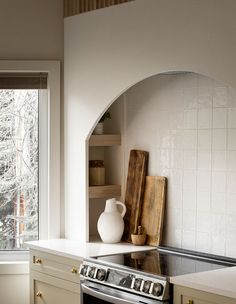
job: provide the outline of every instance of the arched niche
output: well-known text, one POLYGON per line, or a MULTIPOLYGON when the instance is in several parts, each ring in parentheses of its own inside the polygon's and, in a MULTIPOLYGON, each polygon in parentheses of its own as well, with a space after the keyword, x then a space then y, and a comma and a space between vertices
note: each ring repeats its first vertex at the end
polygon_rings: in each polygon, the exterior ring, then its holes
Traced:
POLYGON ((192 71, 226 83, 232 87, 236 87, 236 68, 235 63, 236 43, 234 30, 236 22, 234 14, 236 7, 235 0, 230 0, 226 2, 209 0, 197 2, 193 0, 173 2, 158 0, 149 0, 147 6, 144 0, 137 0, 127 4, 65 19, 65 164, 65 224, 66 236, 71 239, 82 240, 88 240, 88 192, 87 163, 87 141, 92 130, 101 115, 114 101, 122 93, 130 87, 148 77, 168 71, 192 71))
MULTIPOLYGON (((231 256, 235 256, 231 243, 227 241, 230 237, 230 233, 222 233, 227 231, 226 223, 232 226, 232 221, 236 220, 233 215, 235 207, 233 203, 235 195, 234 184, 236 180, 236 139, 236 122, 236 90, 223 83, 196 73, 179 71, 159 74, 150 77, 132 86, 115 101, 109 109, 114 120, 108 121, 107 131, 121 132, 123 140, 122 147, 122 161, 115 153, 110 161, 110 170, 107 162, 108 170, 121 171, 123 191, 125 186, 129 154, 130 149, 141 149, 149 152, 149 158, 148 175, 162 175, 168 177, 168 190, 164 231, 164 245, 182 247, 189 249, 231 256)), ((94 223, 92 229, 94 234, 98 215, 103 211, 105 200, 98 202, 93 202, 90 211, 90 223, 94 223)))

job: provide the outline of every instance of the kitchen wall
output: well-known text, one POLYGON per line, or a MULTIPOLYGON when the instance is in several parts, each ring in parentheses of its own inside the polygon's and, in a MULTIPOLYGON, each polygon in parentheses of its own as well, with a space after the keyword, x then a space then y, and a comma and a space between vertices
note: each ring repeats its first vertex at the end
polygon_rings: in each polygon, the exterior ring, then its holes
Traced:
MULTIPOLYGON (((0 2, 0 35, 1 39, 0 60, 63 60, 63 0, 4 0, 0 2)), ((29 277, 26 271, 16 274, 13 266, 11 272, 7 274, 1 271, 2 267, 0 262, 0 285, 1 303, 8 304, 18 303, 27 304, 29 301, 29 277), (14 293, 12 291, 14 286, 14 293)), ((63 224, 62 226, 62 235, 63 233, 63 224)), ((63 186, 62 188, 62 196, 63 194, 63 186)))
POLYGON ((235 57, 236 51, 235 20, 236 0, 230 0, 180 0, 176 1, 170 0, 138 0, 72 17, 65 18, 65 182, 65 202, 66 236, 71 239, 78 240, 88 240, 89 234, 88 220, 89 216, 88 177, 87 163, 88 159, 88 139, 95 125, 105 110, 124 92, 135 84, 151 76, 169 71, 193 71, 222 81, 236 88, 236 72, 235 57))
POLYGON ((162 175, 168 177, 168 192, 166 214, 164 225, 164 243, 168 245, 228 256, 236 257, 236 245, 235 241, 236 229, 236 91, 221 83, 194 73, 181 73, 172 75, 157 75, 143 81, 128 90, 123 96, 125 105, 124 111, 126 129, 124 135, 125 142, 126 172, 128 163, 129 151, 134 148, 146 150, 150 152, 148 175, 162 175))

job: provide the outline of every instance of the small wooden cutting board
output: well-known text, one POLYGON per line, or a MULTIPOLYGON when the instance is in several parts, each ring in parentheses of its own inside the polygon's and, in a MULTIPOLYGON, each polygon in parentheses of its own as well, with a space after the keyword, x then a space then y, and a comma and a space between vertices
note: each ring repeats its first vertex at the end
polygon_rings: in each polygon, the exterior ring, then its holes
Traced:
POLYGON ((127 210, 124 219, 125 225, 124 234, 123 239, 131 243, 131 234, 137 233, 137 229, 139 224, 140 224, 142 207, 145 182, 146 172, 147 170, 148 152, 139 150, 131 150, 130 153, 129 164, 127 178, 125 199, 125 203, 127 210))
POLYGON ((157 246, 160 244, 162 237, 163 223, 166 194, 167 181, 166 177, 154 176, 146 176, 146 181, 144 193, 144 198, 142 208, 141 225, 144 229, 147 235, 146 245, 157 246))

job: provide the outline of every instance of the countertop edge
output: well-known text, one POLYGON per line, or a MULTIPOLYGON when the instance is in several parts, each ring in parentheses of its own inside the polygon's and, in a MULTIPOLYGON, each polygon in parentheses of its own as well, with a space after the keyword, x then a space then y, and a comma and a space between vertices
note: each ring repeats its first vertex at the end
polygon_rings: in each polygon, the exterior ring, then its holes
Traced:
POLYGON ((223 288, 222 288, 220 283, 216 281, 214 285, 209 283, 214 281, 214 277, 220 277, 222 282, 224 282, 224 278, 229 278, 229 276, 233 274, 236 280, 236 266, 234 267, 226 268, 222 269, 207 271, 196 273, 179 276, 173 277, 170 278, 170 283, 180 286, 185 287, 191 288, 196 290, 205 292, 229 298, 236 299, 236 290, 234 290, 235 286, 234 287, 233 285, 231 289, 229 285, 227 287, 223 288), (208 282, 206 282, 207 278, 209 278, 208 282))
POLYGON ((41 251, 47 253, 56 255, 67 258, 74 259, 82 259, 85 258, 81 255, 78 255, 65 252, 60 251, 60 250, 48 248, 42 247, 38 245, 31 244, 27 244, 29 248, 29 249, 41 251))
POLYGON ((27 242, 26 244, 30 249, 34 250, 38 250, 46 253, 59 255, 60 256, 69 258, 74 259, 82 259, 97 256, 130 252, 149 250, 155 249, 155 247, 149 246, 136 246, 132 244, 128 243, 122 243, 124 242, 113 244, 107 244, 100 242, 82 243, 74 241, 63 239, 54 239, 50 240, 46 240, 27 242))

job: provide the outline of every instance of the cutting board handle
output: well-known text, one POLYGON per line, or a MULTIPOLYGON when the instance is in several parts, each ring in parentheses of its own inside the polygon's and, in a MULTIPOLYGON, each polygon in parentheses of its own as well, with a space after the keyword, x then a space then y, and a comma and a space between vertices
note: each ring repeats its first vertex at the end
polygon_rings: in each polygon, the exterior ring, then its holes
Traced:
POLYGON ((118 205, 121 205, 123 209, 121 213, 122 218, 123 218, 126 212, 126 208, 125 204, 119 201, 116 201, 117 206, 118 205))

